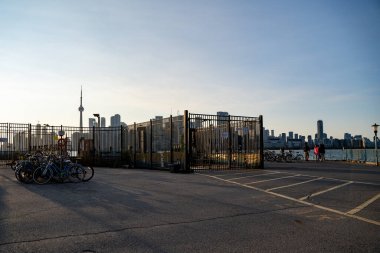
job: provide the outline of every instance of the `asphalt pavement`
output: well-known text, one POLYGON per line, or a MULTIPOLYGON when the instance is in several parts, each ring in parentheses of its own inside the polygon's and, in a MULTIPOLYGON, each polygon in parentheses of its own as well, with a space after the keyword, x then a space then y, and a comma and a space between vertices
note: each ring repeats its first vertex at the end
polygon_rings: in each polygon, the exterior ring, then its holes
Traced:
POLYGON ((0 167, 0 252, 380 252, 380 167, 336 162, 317 163, 313 162, 293 163, 265 163, 265 169, 230 171, 203 171, 192 174, 180 174, 152 170, 95 168, 95 177, 89 182, 40 185, 19 183, 10 168, 0 167))

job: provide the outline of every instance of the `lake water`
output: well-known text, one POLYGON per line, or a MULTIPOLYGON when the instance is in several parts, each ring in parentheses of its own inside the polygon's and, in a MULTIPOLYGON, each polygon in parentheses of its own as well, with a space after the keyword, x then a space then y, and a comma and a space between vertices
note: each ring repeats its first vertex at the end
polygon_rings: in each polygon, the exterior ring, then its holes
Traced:
MULTIPOLYGON (((370 162, 375 163, 376 161, 376 154, 374 149, 326 149, 326 151, 325 156, 326 160, 337 160, 335 161, 342 160, 357 161, 366 162, 370 162)), ((312 149, 309 156, 311 161, 312 160, 316 160, 312 149)), ((299 153, 304 154, 302 150, 294 150, 291 152, 295 153, 299 153)), ((380 161, 380 151, 378 148, 377 153, 380 161)), ((278 150, 275 152, 279 152, 278 150)))

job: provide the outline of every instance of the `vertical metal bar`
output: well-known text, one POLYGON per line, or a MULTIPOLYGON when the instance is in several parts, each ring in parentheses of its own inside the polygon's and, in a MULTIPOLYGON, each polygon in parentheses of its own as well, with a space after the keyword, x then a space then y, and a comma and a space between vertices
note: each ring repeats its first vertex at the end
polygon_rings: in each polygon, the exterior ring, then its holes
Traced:
POLYGON ((188 144, 189 131, 188 122, 188 110, 185 110, 184 113, 183 123, 184 131, 184 168, 187 172, 190 168, 189 164, 188 149, 188 144))
POLYGON ((32 136, 31 134, 32 128, 31 124, 28 124, 28 153, 32 152, 31 151, 31 136, 32 136))
POLYGON ((134 122, 134 141, 133 160, 134 165, 136 164, 136 160, 137 144, 137 129, 136 122, 134 122))
POLYGON ((260 152, 259 151, 260 157, 260 168, 264 169, 264 160, 263 151, 264 147, 263 132, 263 116, 261 115, 259 116, 260 132, 260 148, 259 146, 260 152))
POLYGON ((173 124, 172 115, 170 115, 170 162, 172 165, 173 161, 173 124))
POLYGON ((153 154, 152 156, 153 150, 153 123, 151 118, 150 123, 150 151, 149 149, 150 157, 150 168, 152 168, 152 160, 153 154))
POLYGON ((92 135, 93 139, 92 138, 93 142, 92 140, 93 143, 92 152, 93 162, 94 165, 95 161, 95 127, 94 125, 92 131, 93 137, 92 135))
POLYGON ((229 114, 228 119, 228 168, 231 169, 232 165, 232 141, 231 124, 231 117, 229 114))
POLYGON ((123 125, 121 125, 120 128, 120 150, 121 148, 120 157, 121 161, 123 158, 123 125))

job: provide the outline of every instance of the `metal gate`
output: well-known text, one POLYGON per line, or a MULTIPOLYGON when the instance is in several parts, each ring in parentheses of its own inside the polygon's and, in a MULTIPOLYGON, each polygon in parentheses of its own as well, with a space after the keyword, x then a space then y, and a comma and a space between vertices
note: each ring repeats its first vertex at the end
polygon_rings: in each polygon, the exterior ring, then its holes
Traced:
POLYGON ((213 169, 217 170, 251 168, 263 168, 263 116, 255 117, 234 116, 225 114, 217 115, 195 114, 185 111, 185 115, 186 151, 187 151, 185 163, 186 168, 192 170, 206 170, 213 169))

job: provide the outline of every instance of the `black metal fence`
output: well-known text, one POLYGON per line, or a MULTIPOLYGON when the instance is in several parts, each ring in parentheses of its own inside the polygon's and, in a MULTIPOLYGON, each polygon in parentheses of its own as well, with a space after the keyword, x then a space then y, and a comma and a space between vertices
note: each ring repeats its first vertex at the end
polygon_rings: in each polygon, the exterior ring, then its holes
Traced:
POLYGON ((0 160, 11 160, 22 154, 39 150, 66 154, 76 159, 80 159, 85 163, 91 163, 98 166, 114 166, 125 165, 143 168, 170 168, 181 169, 185 171, 195 170, 216 169, 256 168, 263 167, 262 117, 220 116, 216 115, 194 114, 185 111, 184 115, 172 116, 166 118, 158 117, 146 122, 117 127, 75 127, 4 123, 0 123, 0 160))
POLYGON ((262 117, 248 117, 225 115, 210 115, 185 113, 188 122, 187 127, 189 128, 188 145, 189 166, 193 169, 201 170, 208 169, 230 169, 253 168, 263 167, 263 154, 262 117))

